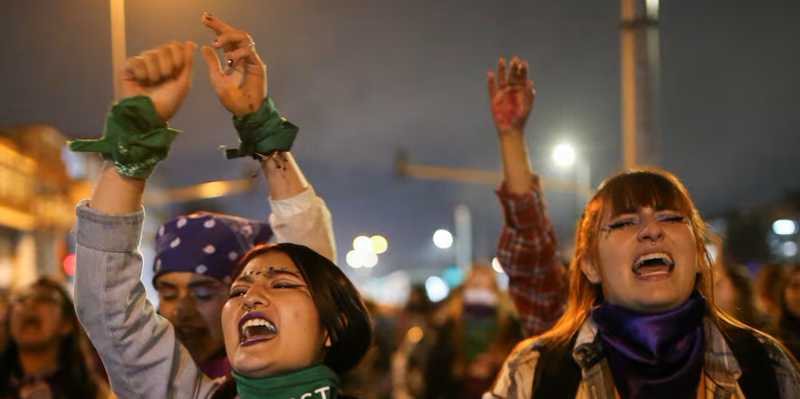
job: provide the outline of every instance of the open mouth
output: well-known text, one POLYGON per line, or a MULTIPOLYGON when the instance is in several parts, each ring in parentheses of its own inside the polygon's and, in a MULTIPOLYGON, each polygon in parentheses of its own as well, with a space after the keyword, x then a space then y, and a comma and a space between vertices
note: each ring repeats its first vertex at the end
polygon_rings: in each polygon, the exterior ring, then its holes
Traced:
POLYGON ((41 320, 38 316, 32 315, 31 315, 24 317, 22 325, 24 329, 29 327, 33 328, 37 328, 41 326, 41 320))
POLYGON ((674 269, 674 262, 668 253, 660 252, 641 255, 634 263, 632 269, 637 276, 643 278, 650 278, 667 275, 674 269))
POLYGON ((274 323, 269 317, 262 313, 258 312, 248 312, 241 318, 239 323, 240 341, 240 345, 249 345, 257 342, 269 340, 277 336, 278 330, 274 323))

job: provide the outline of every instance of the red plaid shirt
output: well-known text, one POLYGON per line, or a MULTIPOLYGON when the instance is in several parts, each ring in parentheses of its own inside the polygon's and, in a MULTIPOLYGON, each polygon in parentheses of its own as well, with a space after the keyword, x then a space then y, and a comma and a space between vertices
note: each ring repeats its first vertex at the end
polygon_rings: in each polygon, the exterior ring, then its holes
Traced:
POLYGON ((530 191, 522 195, 516 195, 508 192, 503 184, 495 190, 503 209, 505 222, 498 242, 497 257, 503 268, 510 278, 509 292, 518 310, 524 332, 530 336, 538 335, 548 330, 561 315, 567 300, 568 282, 566 270, 557 253, 557 242, 552 224, 547 215, 544 195, 538 176, 534 176, 530 191))

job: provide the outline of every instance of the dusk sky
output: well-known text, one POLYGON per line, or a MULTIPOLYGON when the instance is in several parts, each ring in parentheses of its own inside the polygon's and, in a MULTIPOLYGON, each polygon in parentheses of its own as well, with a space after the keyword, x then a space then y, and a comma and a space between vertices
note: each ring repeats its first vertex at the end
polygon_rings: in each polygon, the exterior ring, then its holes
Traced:
MULTIPOLYGON (((310 181, 332 211, 341 265, 357 234, 384 234, 390 246, 372 273, 380 276, 399 269, 438 268, 453 261, 453 253, 435 249, 429 239, 436 228, 453 228, 453 207, 462 201, 472 210, 475 256, 490 260, 501 224, 501 213, 491 185, 397 178, 394 171, 394 154, 403 148, 415 163, 500 170, 499 152, 488 106, 485 73, 494 67, 497 57, 518 55, 530 63, 537 94, 527 132, 533 165, 543 175, 572 179, 572 172, 556 170, 548 155, 555 144, 569 141, 590 164, 594 185, 621 166, 619 1, 537 0, 464 1, 180 0, 128 0, 127 5, 127 49, 129 56, 173 38, 207 44, 215 37, 199 21, 204 10, 252 34, 262 59, 268 64, 269 90, 283 114, 301 127, 293 152, 310 181)), ((682 177, 704 215, 779 201, 787 190, 800 189, 800 2, 795 0, 727 1, 661 1, 660 5, 661 76, 659 165, 682 177)), ((1 1, 0 48, 0 126, 40 122, 52 124, 68 136, 99 136, 105 110, 112 100, 111 44, 108 2, 99 0, 1 1)), ((169 188, 211 180, 239 178, 255 167, 252 160, 225 161, 218 145, 234 146, 237 139, 228 114, 211 89, 200 51, 196 52, 193 88, 171 124, 183 129, 167 161, 156 170, 152 182, 169 188)), ((266 185, 257 193, 211 200, 219 210, 259 218, 267 217, 266 185)), ((550 213, 562 239, 569 236, 576 212, 574 193, 547 190, 550 213)))

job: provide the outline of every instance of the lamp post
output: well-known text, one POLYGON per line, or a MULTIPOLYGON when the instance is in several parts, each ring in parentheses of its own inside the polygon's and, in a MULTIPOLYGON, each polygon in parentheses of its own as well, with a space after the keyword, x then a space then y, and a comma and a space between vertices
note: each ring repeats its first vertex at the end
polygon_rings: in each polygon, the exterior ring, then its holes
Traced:
POLYGON ((125 0, 110 0, 110 13, 111 33, 112 55, 112 67, 114 90, 114 99, 116 100, 120 98, 119 75, 126 58, 126 45, 125 22, 125 0))

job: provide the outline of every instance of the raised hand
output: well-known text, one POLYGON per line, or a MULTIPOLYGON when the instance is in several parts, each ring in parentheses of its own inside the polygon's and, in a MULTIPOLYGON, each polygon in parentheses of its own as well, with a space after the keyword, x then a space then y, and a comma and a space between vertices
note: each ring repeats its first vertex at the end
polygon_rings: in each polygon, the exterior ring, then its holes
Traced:
POLYGON ((191 85, 191 75, 193 59, 193 51, 197 46, 192 42, 181 43, 173 40, 169 43, 143 52, 139 55, 127 59, 123 67, 120 84, 122 97, 127 97, 137 95, 148 95, 154 103, 158 116, 162 121, 166 121, 174 115, 186 96, 191 85))
POLYGON ((254 42, 246 31, 236 29, 209 13, 204 13, 203 18, 203 24, 213 30, 218 35, 212 44, 214 48, 222 49, 224 53, 225 65, 221 65, 219 58, 213 48, 208 46, 203 46, 202 51, 209 70, 211 84, 223 105, 233 114, 241 115, 258 109, 267 92, 266 66, 256 52, 254 42))
POLYGON ((522 134, 533 104, 535 93, 532 80, 528 79, 528 63, 514 56, 506 71, 506 61, 499 57, 496 74, 488 71, 488 84, 492 114, 498 134, 502 137, 511 134, 522 134))

